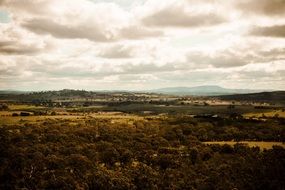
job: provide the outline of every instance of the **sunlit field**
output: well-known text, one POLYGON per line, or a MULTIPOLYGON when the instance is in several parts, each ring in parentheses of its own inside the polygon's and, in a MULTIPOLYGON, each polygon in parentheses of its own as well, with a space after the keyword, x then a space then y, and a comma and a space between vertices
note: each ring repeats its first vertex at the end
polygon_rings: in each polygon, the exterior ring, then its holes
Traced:
POLYGON ((272 149, 274 145, 275 146, 279 146, 285 148, 285 146, 284 142, 271 142, 249 141, 241 141, 237 142, 229 141, 222 141, 218 142, 202 142, 209 145, 213 145, 217 144, 219 145, 223 145, 227 144, 228 145, 233 146, 239 143, 239 144, 243 144, 248 146, 251 147, 259 147, 259 148, 264 150, 265 149, 272 149))
POLYGON ((253 117, 256 118, 263 118, 267 117, 271 118, 274 117, 278 117, 285 118, 285 111, 284 109, 280 109, 278 110, 270 111, 262 113, 248 113, 243 115, 247 118, 253 117))

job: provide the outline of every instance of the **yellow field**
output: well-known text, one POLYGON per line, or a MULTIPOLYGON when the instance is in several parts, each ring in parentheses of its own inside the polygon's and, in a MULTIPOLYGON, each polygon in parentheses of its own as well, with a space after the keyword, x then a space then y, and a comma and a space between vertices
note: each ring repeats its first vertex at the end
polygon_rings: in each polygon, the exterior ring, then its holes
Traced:
POLYGON ((125 114, 118 112, 104 112, 87 114, 79 113, 69 113, 59 114, 62 112, 57 112, 58 115, 51 115, 33 116, 35 115, 27 116, 17 116, 13 117, 11 113, 21 113, 18 111, 0 111, 0 124, 13 125, 13 124, 22 123, 33 123, 43 121, 49 119, 57 119, 70 120, 71 122, 88 119, 106 119, 111 120, 112 123, 131 123, 135 121, 144 120, 144 117, 134 115, 130 114, 125 114))
POLYGON ((9 109, 12 110, 20 110, 33 109, 37 109, 46 108, 42 106, 27 105, 23 104, 19 105, 11 104, 13 105, 9 105, 9 109))
POLYGON ((264 115, 266 117, 273 117, 278 114, 278 117, 285 118, 285 111, 279 110, 274 110, 276 111, 272 111, 263 113, 252 113, 244 114, 244 117, 247 118, 254 117, 259 118, 263 116, 264 115))
POLYGON ((0 119, 0 124, 8 124, 8 125, 20 123, 24 123, 37 122, 42 121, 48 119, 64 119, 73 120, 82 119, 84 116, 69 115, 65 116, 59 116, 55 115, 57 116, 19 116, 15 117, 9 116, 1 116, 0 119))
POLYGON ((233 141, 211 141, 207 142, 202 142, 205 144, 209 144, 209 145, 213 144, 217 144, 222 145, 227 144, 231 146, 233 146, 238 143, 246 144, 250 147, 258 147, 263 150, 266 149, 272 149, 273 146, 276 145, 280 146, 284 148, 285 148, 285 146, 284 142, 272 142, 256 141, 241 141, 237 142, 233 141))

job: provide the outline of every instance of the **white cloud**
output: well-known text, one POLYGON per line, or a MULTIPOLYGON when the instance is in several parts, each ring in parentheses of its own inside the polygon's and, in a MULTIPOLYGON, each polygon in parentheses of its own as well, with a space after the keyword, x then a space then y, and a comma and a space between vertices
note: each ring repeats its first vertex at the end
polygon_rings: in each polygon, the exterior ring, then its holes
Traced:
MULTIPOLYGON (((149 0, 125 1, 110 0, 106 1, 98 0, 48 0, 1 0, 0 7, 9 14, 10 22, 0 24, 0 88, 34 90, 70 88, 84 89, 146 89, 171 86, 187 86, 207 84, 219 84, 229 87, 250 88, 262 88, 265 83, 268 88, 285 88, 284 83, 285 39, 282 31, 285 22, 282 16, 284 7, 279 5, 277 1, 270 3, 262 0, 254 12, 245 7, 246 1, 236 2, 232 0, 226 2, 221 0, 183 0, 179 1, 171 0, 149 0), (254 80, 255 85, 250 87, 254 80)), ((252 6, 259 3, 254 0, 250 0, 248 5, 252 6)))

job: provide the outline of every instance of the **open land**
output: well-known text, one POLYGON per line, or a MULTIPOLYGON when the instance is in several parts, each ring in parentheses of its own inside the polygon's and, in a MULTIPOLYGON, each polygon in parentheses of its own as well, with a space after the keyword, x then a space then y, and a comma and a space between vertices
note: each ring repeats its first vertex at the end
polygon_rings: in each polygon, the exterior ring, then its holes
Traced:
POLYGON ((83 91, 62 90, 21 95, 15 94, 1 96, 0 127, 0 157, 1 161, 0 180, 2 189, 113 189, 263 189, 284 189, 285 155, 285 122, 284 105, 269 101, 253 102, 241 100, 224 100, 219 97, 205 97, 173 96, 160 94, 134 93, 94 93, 83 91))

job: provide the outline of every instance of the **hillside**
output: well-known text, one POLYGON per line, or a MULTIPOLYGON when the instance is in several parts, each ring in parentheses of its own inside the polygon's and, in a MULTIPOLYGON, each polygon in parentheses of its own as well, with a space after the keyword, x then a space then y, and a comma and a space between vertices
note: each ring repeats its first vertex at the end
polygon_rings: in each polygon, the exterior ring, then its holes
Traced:
POLYGON ((241 94, 229 95, 219 96, 220 99, 225 100, 245 101, 256 102, 266 102, 276 104, 285 104, 285 91, 276 91, 272 92, 263 92, 259 93, 241 94))

